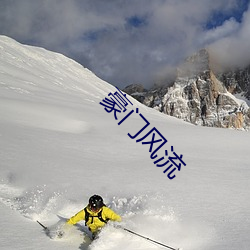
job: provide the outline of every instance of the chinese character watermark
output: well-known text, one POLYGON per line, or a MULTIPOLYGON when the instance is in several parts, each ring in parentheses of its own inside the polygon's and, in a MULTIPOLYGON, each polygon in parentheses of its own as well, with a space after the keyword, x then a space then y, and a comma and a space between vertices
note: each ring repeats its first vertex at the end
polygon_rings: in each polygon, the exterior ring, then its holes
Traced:
POLYGON ((133 135, 132 136, 129 132, 128 135, 132 140, 136 139, 136 143, 140 142, 143 145, 148 145, 149 149, 150 157, 155 165, 164 169, 163 172, 171 180, 175 178, 176 170, 180 171, 182 165, 186 167, 186 163, 182 160, 183 156, 182 154, 178 155, 174 150, 174 146, 171 146, 171 150, 165 150, 164 156, 158 156, 159 150, 167 143, 167 139, 162 135, 158 129, 154 127, 149 130, 145 135, 141 135, 143 131, 150 126, 150 122, 139 112, 139 108, 134 109, 127 113, 127 106, 132 104, 124 93, 116 87, 117 91, 113 94, 109 93, 107 97, 100 102, 100 105, 104 106, 104 110, 109 113, 113 113, 115 120, 119 120, 118 125, 120 125, 133 114, 138 114, 142 120, 145 124, 138 132, 133 135), (118 114, 124 114, 120 120, 118 114))

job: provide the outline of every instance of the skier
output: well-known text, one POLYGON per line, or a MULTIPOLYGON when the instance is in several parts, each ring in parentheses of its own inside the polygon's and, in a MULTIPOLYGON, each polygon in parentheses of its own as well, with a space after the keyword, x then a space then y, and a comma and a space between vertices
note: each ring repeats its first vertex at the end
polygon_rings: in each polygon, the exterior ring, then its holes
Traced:
POLYGON ((105 206, 105 205, 101 196, 97 195, 94 195, 89 198, 89 203, 86 207, 70 218, 67 222, 67 224, 73 225, 80 221, 81 220, 85 220, 85 224, 89 229, 92 233, 93 240, 96 237, 101 228, 105 226, 105 225, 109 220, 121 222, 121 217, 109 208, 105 206))

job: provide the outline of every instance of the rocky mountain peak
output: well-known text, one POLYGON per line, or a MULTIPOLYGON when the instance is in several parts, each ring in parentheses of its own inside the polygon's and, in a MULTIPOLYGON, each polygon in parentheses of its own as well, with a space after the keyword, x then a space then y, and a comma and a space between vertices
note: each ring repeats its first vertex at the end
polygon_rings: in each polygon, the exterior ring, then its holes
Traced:
POLYGON ((210 70, 210 65, 209 54, 207 50, 206 49, 202 49, 190 57, 189 57, 178 67, 177 72, 177 77, 193 77, 197 75, 201 75, 206 73, 206 72, 210 70))
POLYGON ((203 49, 189 57, 178 67, 176 78, 172 85, 157 87, 147 91, 141 87, 139 92, 127 92, 141 102, 148 106, 156 109, 168 115, 174 116, 197 125, 216 127, 243 129, 248 129, 250 126, 250 109, 245 101, 237 98, 233 94, 237 92, 248 93, 243 88, 249 86, 250 74, 243 70, 239 73, 231 72, 220 74, 215 74, 212 68, 210 57, 209 50, 203 49))

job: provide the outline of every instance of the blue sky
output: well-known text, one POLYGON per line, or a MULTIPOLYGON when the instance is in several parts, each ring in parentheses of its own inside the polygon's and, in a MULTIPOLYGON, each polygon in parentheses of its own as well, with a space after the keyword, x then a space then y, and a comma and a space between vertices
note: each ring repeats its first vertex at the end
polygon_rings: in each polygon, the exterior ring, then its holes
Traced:
POLYGON ((43 47, 66 55, 76 60, 103 79, 121 88, 132 83, 141 83, 148 87, 157 82, 164 82, 175 67, 185 58, 202 48, 210 48, 212 54, 216 56, 216 60, 224 64, 245 64, 250 63, 249 53, 250 49, 250 19, 249 0, 152 0, 55 0, 34 1, 30 0, 0 0, 0 34, 9 36, 20 42, 43 47))
POLYGON ((228 20, 233 17, 238 23, 240 23, 242 22, 243 14, 247 11, 249 3, 249 0, 239 0, 235 8, 231 8, 233 9, 231 11, 227 13, 226 11, 224 14, 223 9, 221 11, 220 9, 215 11, 211 13, 211 18, 207 20, 206 28, 209 29, 216 28, 217 26, 221 26, 226 21, 224 20, 228 20))

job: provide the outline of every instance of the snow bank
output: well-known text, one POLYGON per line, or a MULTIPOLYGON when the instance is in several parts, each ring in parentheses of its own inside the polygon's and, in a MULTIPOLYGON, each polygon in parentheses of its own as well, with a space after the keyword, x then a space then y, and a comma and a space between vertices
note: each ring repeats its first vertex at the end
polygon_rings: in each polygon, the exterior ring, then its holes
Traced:
POLYGON ((133 105, 129 110, 138 108, 140 113, 150 122, 150 128, 155 127, 167 138, 167 149, 174 147, 175 151, 182 155, 187 165, 180 170, 172 181, 163 172, 163 168, 156 167, 150 157, 149 147, 129 138, 128 133, 135 133, 145 124, 136 112, 119 127, 112 113, 107 113, 99 103, 104 98, 116 91, 114 87, 103 81, 77 63, 59 54, 50 52, 40 48, 25 46, 1 35, 0 40, 0 165, 0 210, 2 214, 0 245, 3 249, 119 249, 123 250, 140 249, 162 249, 161 247, 109 225, 101 232, 100 237, 92 244, 86 235, 86 229, 83 222, 67 231, 63 239, 50 239, 36 222, 37 219, 52 228, 65 221, 58 217, 68 218, 83 208, 87 204, 89 196, 96 193, 102 195, 107 205, 123 216, 121 225, 145 236, 174 247, 180 247, 186 250, 235 249, 249 249, 249 179, 249 133, 245 132, 196 127, 159 113, 140 104, 131 98, 133 105))

